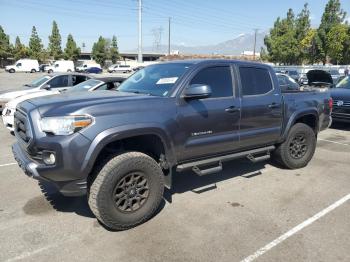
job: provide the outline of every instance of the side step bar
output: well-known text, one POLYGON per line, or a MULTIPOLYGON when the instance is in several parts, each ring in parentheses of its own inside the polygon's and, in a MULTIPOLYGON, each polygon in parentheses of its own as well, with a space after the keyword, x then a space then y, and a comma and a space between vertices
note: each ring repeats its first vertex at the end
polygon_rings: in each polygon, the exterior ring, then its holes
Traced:
POLYGON ((190 169, 192 169, 196 174, 201 176, 204 175, 216 173, 222 171, 222 162, 228 161, 241 158, 246 157, 251 161, 255 163, 261 161, 266 160, 270 158, 270 151, 273 151, 275 149, 275 145, 261 148, 232 154, 216 157, 208 159, 201 160, 188 163, 181 164, 176 167, 176 172, 181 172, 190 169), (205 169, 201 170, 199 167, 214 164, 215 164, 218 163, 218 166, 212 167, 205 169), (261 156, 255 157, 255 155, 259 155, 264 154, 261 156))

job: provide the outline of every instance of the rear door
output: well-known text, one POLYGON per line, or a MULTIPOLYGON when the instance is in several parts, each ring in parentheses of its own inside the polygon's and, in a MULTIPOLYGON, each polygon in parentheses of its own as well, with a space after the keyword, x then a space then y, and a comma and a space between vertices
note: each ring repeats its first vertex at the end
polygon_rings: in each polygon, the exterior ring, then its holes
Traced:
POLYGON ((274 86, 270 70, 268 68, 255 66, 242 66, 244 65, 238 67, 241 85, 241 111, 240 134, 240 144, 241 148, 251 148, 274 143, 279 139, 282 128, 282 97, 279 88, 274 86))
POLYGON ((213 94, 208 98, 198 99, 190 99, 180 98, 177 121, 179 127, 179 131, 176 136, 176 144, 179 144, 178 157, 178 161, 210 156, 221 153, 232 151, 238 148, 239 138, 239 124, 240 114, 239 110, 240 104, 239 98, 236 98, 236 93, 234 89, 234 76, 232 68, 229 64, 221 65, 213 65, 202 68, 189 80, 185 87, 194 84, 201 84, 210 85, 213 94))

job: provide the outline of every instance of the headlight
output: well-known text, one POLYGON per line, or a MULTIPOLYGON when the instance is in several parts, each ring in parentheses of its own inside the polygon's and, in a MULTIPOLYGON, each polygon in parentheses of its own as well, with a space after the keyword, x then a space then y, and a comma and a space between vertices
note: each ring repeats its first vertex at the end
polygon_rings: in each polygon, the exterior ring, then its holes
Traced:
POLYGON ((94 119, 90 116, 83 115, 81 116, 74 116, 52 117, 47 117, 43 118, 39 121, 41 130, 44 132, 49 133, 56 135, 69 135, 74 133, 92 124, 94 119))

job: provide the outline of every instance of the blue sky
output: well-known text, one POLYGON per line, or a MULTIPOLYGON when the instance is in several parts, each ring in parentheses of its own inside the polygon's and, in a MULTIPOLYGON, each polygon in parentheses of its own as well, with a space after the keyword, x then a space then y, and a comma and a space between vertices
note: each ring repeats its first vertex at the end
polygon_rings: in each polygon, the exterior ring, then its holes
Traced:
MULTIPOLYGON (((153 29, 162 27, 161 44, 167 44, 168 17, 172 17, 172 43, 191 46, 198 45, 214 44, 234 38, 243 33, 252 33, 253 29, 268 30, 278 16, 284 16, 290 6, 297 14, 302 8, 305 0, 284 1, 280 0, 218 0, 214 1, 204 0, 143 0, 143 46, 152 46, 154 39, 153 29)), ((86 43, 85 51, 89 51, 94 41, 96 41, 99 35, 110 38, 114 35, 118 36, 119 49, 123 51, 137 48, 137 0, 53 0, 49 1, 35 0, 0 0, 0 8, 1 12, 0 23, 13 42, 17 35, 21 37, 22 42, 27 43, 30 36, 32 26, 35 25, 45 45, 47 44, 53 20, 57 21, 63 40, 63 45, 65 45, 66 36, 71 32, 79 45, 86 43)), ((327 0, 308 0, 313 25, 318 26, 327 0)), ((350 0, 341 0, 343 9, 350 15, 350 0)))

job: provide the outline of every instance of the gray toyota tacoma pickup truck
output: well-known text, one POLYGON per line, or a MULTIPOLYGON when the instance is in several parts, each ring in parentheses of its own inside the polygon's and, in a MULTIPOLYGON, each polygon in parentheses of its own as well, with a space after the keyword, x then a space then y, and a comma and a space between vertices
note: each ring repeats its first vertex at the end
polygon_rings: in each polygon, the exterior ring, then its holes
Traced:
POLYGON ((119 230, 130 228, 146 221, 157 211, 163 197, 164 187, 171 187, 172 173, 191 170, 200 176, 221 172, 225 161, 246 157, 253 162, 265 160, 271 157, 286 168, 294 169, 306 166, 314 154, 318 133, 330 125, 331 119, 332 101, 328 92, 306 91, 281 92, 274 70, 269 66, 263 64, 229 60, 191 60, 169 62, 152 65, 138 71, 125 81, 115 92, 107 91, 87 92, 79 94, 64 94, 29 100, 18 105, 15 115, 15 135, 18 141, 13 146, 14 157, 26 174, 36 179, 52 182, 65 196, 87 195, 89 206, 99 221, 109 228, 119 230))

